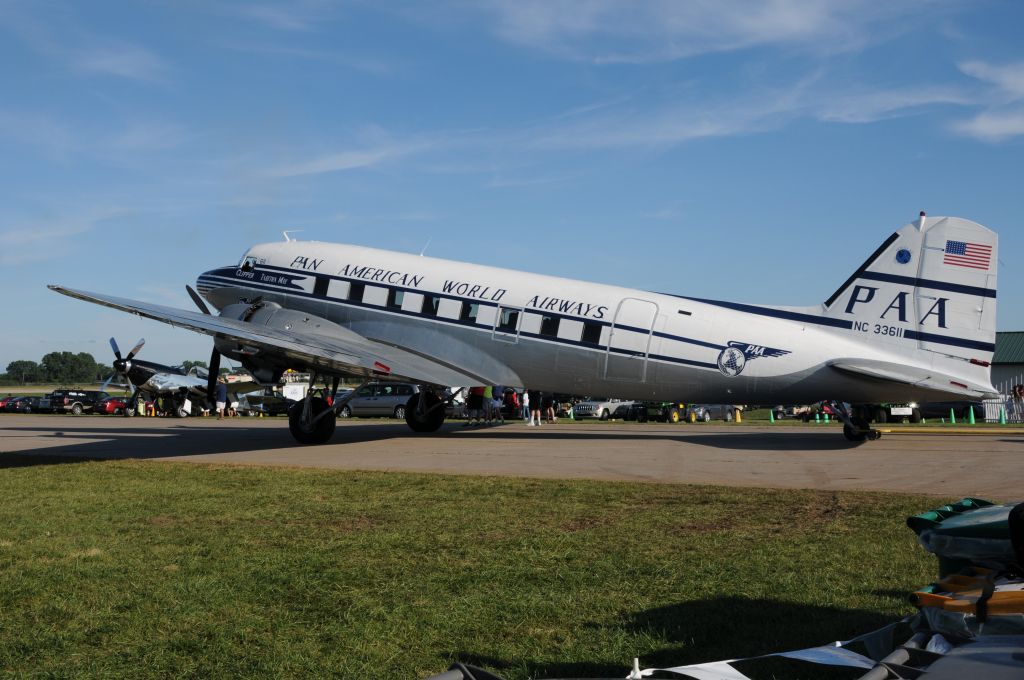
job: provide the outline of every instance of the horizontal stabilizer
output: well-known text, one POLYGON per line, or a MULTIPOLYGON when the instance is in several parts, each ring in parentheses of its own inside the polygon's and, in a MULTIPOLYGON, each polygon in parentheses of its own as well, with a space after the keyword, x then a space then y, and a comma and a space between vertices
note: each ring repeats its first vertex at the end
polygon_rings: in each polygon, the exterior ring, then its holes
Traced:
POLYGON ((839 359, 828 362, 831 367, 841 371, 886 381, 909 385, 935 391, 961 395, 966 398, 975 400, 1000 397, 998 393, 992 392, 991 387, 971 382, 963 378, 950 376, 927 368, 868 359, 839 359))

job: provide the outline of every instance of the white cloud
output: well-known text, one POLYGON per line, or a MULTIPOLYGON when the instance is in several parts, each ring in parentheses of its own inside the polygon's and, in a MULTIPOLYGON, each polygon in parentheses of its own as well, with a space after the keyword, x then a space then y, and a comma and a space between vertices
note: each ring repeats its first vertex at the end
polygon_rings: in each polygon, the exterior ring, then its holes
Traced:
POLYGON ((55 259, 64 256, 75 249, 74 239, 78 236, 90 232, 102 221, 124 214, 122 210, 108 209, 88 214, 84 213, 68 217, 60 216, 51 220, 20 224, 0 232, 0 265, 14 266, 55 259))
POLYGON ((976 97, 961 89, 950 87, 929 87, 925 86, 874 90, 864 90, 854 93, 848 92, 835 96, 818 96, 813 104, 815 118, 825 121, 848 123, 868 123, 903 115, 910 115, 931 106, 944 104, 963 105, 971 105, 976 103, 976 97))
POLYGON ((1024 98, 1024 62, 996 65, 981 61, 967 61, 959 64, 959 69, 965 74, 992 86, 990 91, 978 100, 979 104, 988 104, 987 108, 978 113, 972 118, 955 122, 950 127, 955 133, 990 143, 1001 142, 1024 134, 1024 109, 1017 102, 1024 98))
POLYGON ((355 150, 347 150, 319 156, 308 160, 267 168, 261 174, 268 177, 292 177, 328 173, 372 167, 427 148, 427 144, 409 144, 405 145, 391 145, 355 150))
POLYGON ((951 128, 959 134, 988 142, 1000 142, 1017 136, 1024 135, 1024 110, 1019 109, 1010 111, 986 111, 978 114, 970 119, 954 123, 951 128))
POLYGON ((980 61, 969 61, 958 64, 959 69, 967 75, 994 85, 1009 98, 1014 100, 1024 98, 1024 62, 1013 63, 999 66, 980 61))
POLYGON ((615 0, 494 0, 483 5, 494 17, 496 33, 504 40, 571 59, 601 63, 663 61, 701 54, 762 46, 795 46, 828 53, 860 49, 869 41, 899 32, 901 26, 911 26, 899 19, 927 9, 933 13, 942 9, 928 0, 911 0, 899 3, 879 3, 868 0, 849 0, 843 3, 824 0, 743 0, 724 2, 717 0, 622 2, 615 0))
POLYGON ((119 44, 110 43, 74 51, 68 55, 74 69, 84 72, 116 76, 130 79, 153 82, 163 79, 167 71, 167 67, 160 58, 150 51, 140 46, 125 43, 119 44))

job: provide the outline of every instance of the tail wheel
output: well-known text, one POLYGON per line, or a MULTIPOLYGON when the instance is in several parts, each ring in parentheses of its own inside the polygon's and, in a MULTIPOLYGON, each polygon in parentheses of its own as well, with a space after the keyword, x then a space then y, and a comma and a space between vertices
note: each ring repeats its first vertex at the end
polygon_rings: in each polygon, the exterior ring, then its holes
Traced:
POLYGON ((445 409, 441 407, 433 408, 441 403, 441 399, 432 392, 418 392, 411 397, 404 407, 398 407, 404 409, 404 417, 409 427, 415 432, 423 433, 434 432, 441 427, 445 419, 445 409), (425 398, 425 413, 417 414, 420 398, 425 398))
POLYGON ((868 437, 870 431, 856 427, 852 427, 849 425, 844 425, 843 432, 846 439, 852 442, 864 442, 868 437))
POLYGON ((289 428, 293 436, 300 444, 313 445, 326 443, 334 433, 336 422, 336 418, 333 412, 328 413, 318 420, 313 420, 317 416, 330 408, 324 399, 319 397, 313 397, 310 402, 309 418, 304 422, 303 415, 304 401, 299 401, 289 409, 289 428))

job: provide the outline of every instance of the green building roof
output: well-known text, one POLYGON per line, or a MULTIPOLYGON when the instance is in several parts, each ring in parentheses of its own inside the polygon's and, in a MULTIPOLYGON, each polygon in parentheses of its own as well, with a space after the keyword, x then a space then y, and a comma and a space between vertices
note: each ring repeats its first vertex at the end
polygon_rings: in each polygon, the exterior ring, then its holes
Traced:
POLYGON ((1013 364, 1024 363, 1024 331, 1016 331, 1014 332, 997 332, 996 337, 995 350, 992 363, 997 364, 1013 364))

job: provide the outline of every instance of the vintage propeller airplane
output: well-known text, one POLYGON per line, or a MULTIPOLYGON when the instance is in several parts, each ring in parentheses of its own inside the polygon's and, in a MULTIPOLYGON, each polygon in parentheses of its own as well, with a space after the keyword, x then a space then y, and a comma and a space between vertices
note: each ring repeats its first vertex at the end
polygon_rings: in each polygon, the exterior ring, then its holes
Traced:
MULTIPOLYGON (((211 371, 215 376, 220 355, 237 360, 262 384, 276 383, 287 368, 310 371, 311 386, 333 378, 333 395, 341 377, 417 382, 425 388, 406 407, 407 424, 416 432, 435 432, 443 423, 445 386, 506 385, 573 394, 612 394, 631 399, 725 403, 803 403, 830 399, 851 441, 877 438, 866 404, 994 397, 990 376, 996 325, 997 234, 979 224, 955 217, 927 218, 924 214, 895 232, 822 304, 810 307, 743 304, 637 290, 356 246, 292 240, 252 246, 238 264, 204 272, 190 291, 199 313, 52 285, 59 293, 214 336, 211 371), (220 313, 212 314, 203 297, 220 313)), ((343 398, 330 405, 313 389, 290 413, 290 431, 301 444, 324 443, 331 437, 343 398)))
POLYGON ((208 375, 207 369, 200 366, 195 366, 187 370, 180 366, 168 366, 135 358, 146 342, 142 338, 123 358, 115 339, 110 337, 110 344, 115 356, 113 364, 114 373, 102 384, 101 391, 105 391, 114 378, 120 376, 130 391, 129 403, 133 405, 125 410, 125 415, 135 415, 134 404, 139 393, 149 397, 166 396, 172 398, 175 414, 182 416, 191 415, 194 410, 191 406, 193 400, 201 404, 206 403, 209 390, 210 375, 216 380, 216 374, 208 375))

